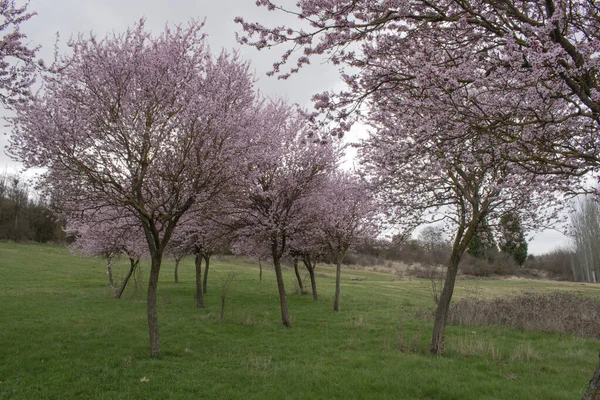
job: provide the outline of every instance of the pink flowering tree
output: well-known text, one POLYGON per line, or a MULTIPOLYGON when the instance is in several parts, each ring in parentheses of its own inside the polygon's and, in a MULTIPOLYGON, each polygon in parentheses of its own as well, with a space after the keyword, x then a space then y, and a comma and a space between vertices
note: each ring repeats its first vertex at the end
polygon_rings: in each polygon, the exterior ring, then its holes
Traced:
MULTIPOLYGON (((202 233, 199 237, 198 241, 201 245, 203 259, 205 263, 204 274, 203 272, 202 288, 203 294, 207 294, 207 284, 211 256, 229 247, 232 233, 228 224, 222 224, 220 220, 212 220, 212 219, 205 222, 202 233)), ((226 216, 222 216, 221 218, 226 218, 226 216)))
MULTIPOLYGON (((91 228, 81 223, 75 230, 69 222, 65 228, 66 232, 70 235, 74 236, 76 240, 71 246, 71 250, 75 253, 90 257, 101 257, 105 259, 107 269, 106 274, 108 278, 109 287, 115 288, 115 284, 114 280, 113 271, 114 260, 120 255, 120 244, 118 240, 121 233, 116 227, 112 226, 108 230, 99 228, 95 229, 97 224, 91 224, 91 228)), ((105 224, 104 229, 110 224, 105 224)))
MULTIPOLYGON (((318 294, 315 276, 315 271, 318 260, 319 262, 327 252, 327 247, 322 238, 319 223, 322 216, 315 213, 315 209, 311 210, 306 210, 314 214, 312 218, 307 218, 307 225, 290 240, 289 253, 294 260, 295 272, 300 285, 302 282, 297 267, 298 260, 300 259, 305 267, 308 273, 311 285, 312 296, 314 301, 318 301, 318 294)), ((301 290, 304 287, 300 286, 301 290)))
POLYGON ((31 48, 25 41, 27 36, 20 31, 20 25, 33 17, 36 14, 27 11, 28 2, 19 7, 14 0, 1 0, 0 5, 0 101, 4 106, 9 106, 21 101, 29 94, 29 90, 34 81, 36 67, 34 58, 38 48, 31 48))
MULTIPOLYGON (((421 130, 410 130, 403 126, 404 113, 385 114, 374 112, 374 116, 379 121, 368 139, 362 144, 361 155, 363 172, 372 184, 381 203, 386 207, 389 218, 408 227, 440 220, 447 221, 453 231, 454 239, 443 288, 437 307, 431 346, 431 353, 442 354, 446 321, 460 261, 478 227, 484 220, 492 227, 497 226, 502 216, 508 212, 517 213, 529 227, 549 225, 564 202, 553 176, 537 175, 504 159, 502 152, 506 150, 500 145, 492 145, 475 133, 464 132, 460 140, 441 140, 443 133, 436 129, 427 134, 421 130)), ((576 183, 565 179, 562 183, 568 188, 576 183)))
POLYGON ((376 236, 378 229, 376 214, 377 206, 369 194, 369 188, 357 175, 339 170, 329 172, 319 191, 315 191, 309 200, 311 206, 303 209, 307 214, 304 219, 305 222, 301 230, 290 239, 289 252, 291 256, 302 260, 310 278, 313 300, 318 301, 318 295, 315 274, 315 270, 317 262, 327 256, 336 264, 336 288, 334 298, 334 311, 339 311, 341 272, 341 265, 349 249, 366 238, 376 236))
POLYGON ((205 308, 205 304, 202 287, 203 237, 205 233, 201 226, 201 222, 191 218, 184 217, 173 234, 173 238, 174 242, 177 247, 177 252, 190 254, 194 256, 195 274, 195 285, 194 300, 196 308, 205 308))
MULTIPOLYGON (((181 254, 193 254, 195 263, 196 288, 195 295, 196 308, 205 308, 204 296, 207 292, 208 271, 209 271, 211 256, 216 252, 227 246, 230 238, 231 229, 228 225, 217 222, 219 219, 223 220, 227 219, 227 215, 220 215, 216 207, 212 207, 211 217, 203 216, 199 213, 190 213, 183 216, 173 236, 173 241, 177 244, 176 251, 181 254), (204 273, 202 275, 202 264, 203 260, 205 264, 204 273)), ((226 204, 226 201, 222 200, 218 202, 221 205, 226 204)))
POLYGON ((175 262, 174 271, 174 282, 179 284, 179 265, 181 260, 192 253, 187 243, 186 238, 176 234, 174 234, 169 243, 166 249, 166 253, 172 256, 175 262))
POLYGON ((115 208, 136 219, 143 230, 151 260, 147 305, 151 356, 160 356, 157 308, 157 285, 163 254, 183 214, 207 207, 219 193, 230 189, 242 152, 247 154, 249 131, 254 116, 255 100, 252 78, 247 65, 234 54, 223 53, 214 58, 206 47, 201 24, 196 22, 165 29, 161 35, 151 36, 142 21, 122 34, 112 34, 103 39, 79 37, 69 43, 71 51, 58 60, 52 74, 45 78, 43 90, 29 101, 16 107, 10 149, 12 155, 29 167, 42 167, 48 170, 42 177, 42 186, 53 193, 64 213, 73 215, 90 206, 115 208))
POLYGON ((360 180, 357 176, 347 172, 339 171, 330 176, 326 185, 319 197, 321 219, 319 225, 320 236, 336 265, 336 280, 333 307, 333 311, 340 311, 341 265, 349 249, 364 239, 377 236, 378 230, 376 214, 378 209, 365 183, 360 180))
POLYGON ((370 0, 334 1, 301 0, 295 8, 284 9, 272 0, 261 0, 256 3, 276 12, 296 14, 304 24, 292 27, 283 26, 271 27, 237 18, 244 31, 237 40, 261 49, 278 46, 283 48, 283 58, 275 62, 272 73, 285 80, 316 56, 322 56, 346 69, 341 75, 348 89, 339 93, 325 92, 315 96, 315 105, 328 119, 337 122, 340 133, 346 132, 363 109, 360 104, 394 101, 395 107, 445 111, 426 122, 428 126, 437 126, 451 115, 454 122, 476 128, 479 134, 493 134, 514 145, 514 151, 507 155, 554 174, 581 173, 596 167, 600 160, 596 144, 600 126, 600 89, 598 75, 600 68, 600 26, 597 22, 600 12, 594 3, 586 0, 536 0, 531 2, 467 0, 384 2, 370 0))
POLYGON ((233 213, 238 236, 250 238, 255 241, 263 241, 268 244, 276 275, 283 324, 288 327, 293 327, 289 314, 281 265, 282 259, 288 249, 289 241, 301 231, 309 214, 306 209, 312 207, 311 196, 322 188, 328 172, 335 168, 337 161, 337 154, 331 143, 318 138, 315 132, 311 131, 303 114, 288 106, 278 102, 265 107, 262 120, 264 125, 261 136, 257 138, 261 145, 261 151, 256 152, 254 161, 247 170, 245 177, 246 182, 237 201, 236 209, 233 213))
POLYGON ((86 256, 100 256, 106 259, 109 286, 115 290, 115 297, 120 298, 139 264, 141 258, 148 258, 148 251, 143 231, 135 219, 119 214, 117 209, 84 213, 75 218, 73 217, 67 219, 66 232, 75 237, 75 241, 71 246, 73 251, 86 256), (122 281, 118 284, 114 281, 112 268, 114 259, 122 255, 130 260, 130 267, 122 281))
POLYGON ((233 254, 244 255, 257 261, 259 265, 259 282, 262 282, 263 270, 263 263, 271 258, 271 249, 267 243, 259 238, 250 236, 240 236, 233 238, 231 251, 232 250, 233 254))

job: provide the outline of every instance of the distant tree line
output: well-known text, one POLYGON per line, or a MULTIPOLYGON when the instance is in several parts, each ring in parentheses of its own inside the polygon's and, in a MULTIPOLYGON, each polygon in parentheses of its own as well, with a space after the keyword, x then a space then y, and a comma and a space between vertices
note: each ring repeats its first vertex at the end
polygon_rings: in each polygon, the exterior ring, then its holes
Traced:
MULTIPOLYGON (((570 230, 569 235, 572 240, 572 246, 556 249, 546 254, 536 256, 528 254, 527 243, 518 217, 514 214, 506 214, 501 218, 495 234, 485 221, 478 228, 469 245, 466 255, 461 263, 462 274, 477 276, 508 275, 531 277, 542 277, 561 280, 597 283, 600 279, 600 247, 596 245, 600 239, 600 206, 593 196, 582 196, 573 202, 570 217, 570 230)), ((389 242, 378 240, 367 241, 358 246, 355 252, 346 258, 346 263, 363 266, 383 265, 392 261, 408 264, 443 264, 450 254, 450 242, 443 237, 443 232, 435 227, 426 227, 417 239, 389 242)))
POLYGON ((3 173, 0 177, 0 240, 17 241, 32 241, 41 242, 62 241, 64 237, 60 222, 51 212, 48 204, 34 194, 32 189, 25 179, 16 174, 3 173))
MULTIPOLYGON (((519 217, 516 213, 506 213, 499 220, 498 226, 491 227, 486 220, 480 224, 472 238, 467 249, 467 256, 462 264, 473 264, 474 260, 487 261, 487 265, 494 265, 501 261, 511 265, 511 270, 524 267, 528 256, 528 247, 519 217)), ((448 258, 451 252, 451 242, 445 234, 444 229, 438 225, 431 225, 423 228, 416 239, 400 238, 395 238, 389 242, 379 240, 365 242, 355 257, 348 257, 347 263, 363 263, 370 257, 372 262, 379 258, 407 263, 434 264, 443 264, 448 258), (362 262, 357 259, 362 258, 362 262)), ((486 267, 487 271, 474 271, 473 275, 491 275, 493 271, 486 267)), ((502 274, 502 270, 495 273, 502 274)), ((472 269, 467 265, 468 270, 472 269)))
MULTIPOLYGON (((545 278, 568 281, 581 281, 587 270, 584 261, 593 259, 591 255, 585 256, 574 248, 560 248, 545 254, 535 256, 527 253, 527 243, 519 221, 513 215, 503 217, 494 235, 488 225, 483 228, 485 234, 479 233, 475 236, 471 245, 461 262, 461 274, 480 277, 495 276, 518 276, 530 278, 545 278)), ((363 267, 392 267, 394 262, 403 263, 410 267, 410 274, 420 277, 428 271, 426 267, 432 265, 443 266, 451 251, 451 243, 439 226, 428 226, 423 229, 417 237, 403 240, 391 240, 369 239, 356 246, 355 250, 346 257, 345 264, 363 267)))

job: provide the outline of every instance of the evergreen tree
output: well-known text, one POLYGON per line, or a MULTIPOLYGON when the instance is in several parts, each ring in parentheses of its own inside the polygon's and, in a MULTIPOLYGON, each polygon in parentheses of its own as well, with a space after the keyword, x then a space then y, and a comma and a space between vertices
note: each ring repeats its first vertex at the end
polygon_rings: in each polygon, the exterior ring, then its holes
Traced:
POLYGON ((479 225, 472 238, 469 244, 467 251, 471 256, 482 259, 486 259, 491 262, 494 258, 498 250, 498 248, 493 236, 491 229, 486 220, 483 220, 479 225))
POLYGON ((521 226, 521 222, 517 213, 507 213, 501 217, 500 222, 501 237, 500 250, 510 256, 516 261, 518 265, 522 266, 527 258, 528 254, 528 246, 521 226))

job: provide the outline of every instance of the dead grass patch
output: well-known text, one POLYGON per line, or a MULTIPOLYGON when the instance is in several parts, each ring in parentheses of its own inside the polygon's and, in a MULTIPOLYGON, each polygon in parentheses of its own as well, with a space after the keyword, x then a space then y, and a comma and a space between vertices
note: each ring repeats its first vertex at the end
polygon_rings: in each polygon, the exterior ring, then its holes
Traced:
POLYGON ((573 334, 581 337, 592 338, 600 340, 600 303, 592 299, 581 297, 571 293, 561 293, 557 292, 548 294, 532 293, 526 293, 517 297, 492 299, 466 298, 452 304, 450 312, 449 323, 456 325, 469 326, 489 326, 500 325, 519 328, 525 330, 549 331, 573 334))

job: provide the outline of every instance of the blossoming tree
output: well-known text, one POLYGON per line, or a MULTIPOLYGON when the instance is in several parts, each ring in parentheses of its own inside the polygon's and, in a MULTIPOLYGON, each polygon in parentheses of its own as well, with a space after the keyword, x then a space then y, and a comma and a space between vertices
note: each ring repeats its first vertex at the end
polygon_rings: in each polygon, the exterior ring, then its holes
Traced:
POLYGON ((115 297, 120 298, 139 264, 141 258, 148 258, 148 250, 143 231, 135 219, 119 214, 118 210, 112 209, 94 213, 90 212, 82 214, 76 217, 71 216, 67 219, 66 229, 67 233, 75 237, 75 241, 71 246, 72 250, 87 256, 103 256, 106 260, 109 286, 115 290, 115 297), (120 284, 114 281, 112 268, 114 258, 121 256, 128 257, 131 266, 120 284))
POLYGON ((157 309, 157 285, 163 254, 181 217, 187 212, 207 206, 235 175, 238 155, 247 151, 255 105, 253 81, 246 64, 235 54, 222 53, 217 57, 212 56, 206 46, 201 23, 190 22, 188 26, 167 27, 161 35, 153 36, 147 32, 142 21, 122 34, 115 33, 103 39, 79 37, 69 43, 71 52, 58 60, 52 74, 46 77, 41 93, 16 109, 9 152, 28 167, 44 167, 48 171, 42 176, 43 186, 54 193, 65 213, 76 214, 82 207, 115 208, 136 218, 144 232, 151 260, 147 305, 151 356, 160 356, 157 309))
POLYGON ((288 309, 281 264, 281 260, 288 249, 288 242, 301 231, 311 213, 306 211, 312 207, 311 196, 322 188, 328 172, 335 168, 337 161, 337 154, 331 142, 323 141, 318 138, 315 132, 311 131, 303 114, 293 108, 282 103, 272 103, 265 107, 263 120, 264 126, 262 135, 257 139, 260 143, 260 148, 244 175, 245 182, 233 210, 237 235, 241 238, 250 238, 255 244, 263 241, 268 244, 276 275, 283 323, 286 327, 292 327, 288 309))
POLYGON ((1 0, 0 5, 0 102, 6 106, 10 106, 23 100, 23 98, 29 95, 29 89, 34 82, 36 66, 34 58, 38 48, 30 48, 24 41, 27 36, 20 31, 20 25, 31 18, 36 14, 27 11, 27 3, 20 7, 16 5, 14 0, 1 0))
POLYGON ((330 175, 322 190, 317 194, 314 207, 318 212, 318 220, 316 237, 326 248, 336 266, 336 278, 333 311, 339 311, 340 307, 341 273, 341 265, 349 249, 362 240, 377 236, 378 228, 376 215, 378 209, 370 193, 368 186, 356 175, 343 171, 336 171, 330 175))
MULTIPOLYGON (((552 222, 564 201, 554 177, 532 173, 519 165, 506 160, 502 154, 506 149, 500 144, 492 144, 475 133, 467 131, 463 133, 460 140, 450 140, 444 137, 443 127, 436 130, 409 129, 403 122, 407 114, 374 112, 374 117, 377 122, 377 129, 372 132, 361 148, 362 170, 373 186, 391 219, 410 227, 439 220, 446 220, 452 229, 454 238, 444 284, 437 307, 431 346, 431 353, 443 354, 445 326, 460 261, 482 221, 486 221, 490 227, 499 225, 501 217, 508 212, 517 213, 528 226, 543 226, 552 222)), ((566 179, 563 183, 567 188, 575 183, 566 179)))
MULTIPOLYGON (((583 173, 599 163, 600 155, 595 144, 600 130, 600 57, 600 26, 597 21, 600 11, 595 3, 585 0, 535 0, 530 2, 469 0, 465 1, 447 0, 432 2, 424 0, 395 1, 353 0, 331 1, 301 0, 295 8, 285 9, 272 0, 261 0, 256 3, 273 11, 284 11, 296 15, 305 23, 297 27, 278 26, 271 27, 237 18, 245 33, 238 41, 260 48, 279 46, 284 48, 282 59, 275 62, 272 73, 286 79, 316 56, 326 56, 332 62, 348 68, 340 74, 348 89, 339 93, 325 92, 315 96, 315 105, 329 118, 338 122, 342 133, 350 127, 363 102, 377 102, 392 95, 398 106, 418 107, 427 110, 445 109, 444 119, 452 112, 454 120, 476 126, 480 134, 493 134, 515 144, 518 151, 510 155, 540 168, 559 173, 583 173), (297 54, 296 63, 290 61, 297 54), (286 71, 286 63, 292 64, 286 71)), ((440 118, 434 118, 426 123, 432 127, 440 123, 440 118)))

